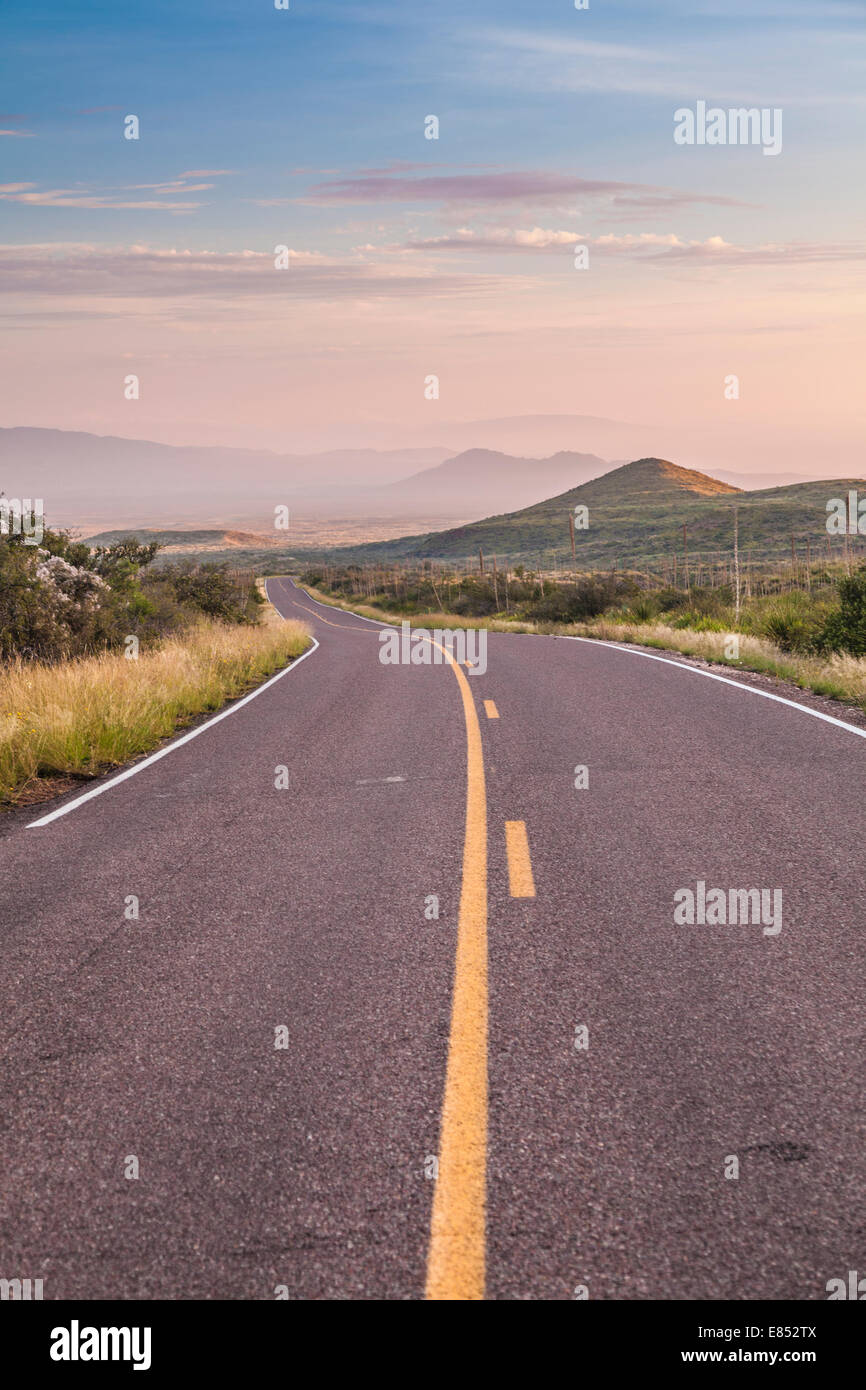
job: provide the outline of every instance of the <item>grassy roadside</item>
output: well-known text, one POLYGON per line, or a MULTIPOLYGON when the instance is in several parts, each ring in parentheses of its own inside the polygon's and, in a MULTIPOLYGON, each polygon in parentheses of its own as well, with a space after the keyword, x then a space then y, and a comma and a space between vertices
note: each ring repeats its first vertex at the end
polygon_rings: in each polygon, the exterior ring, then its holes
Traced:
POLYGON ((110 652, 51 665, 18 661, 0 668, 0 801, 38 800, 39 780, 73 776, 93 776, 149 751, 199 715, 216 709, 250 690, 303 652, 310 640, 303 624, 277 619, 254 626, 228 625, 204 618, 182 634, 167 638, 132 661, 121 652, 110 652))
MULTIPOLYGON (((536 633, 551 626, 532 622, 490 618, 474 618, 436 611, 411 615, 408 619, 413 627, 450 629, 485 628, 494 631, 536 633)), ((305 592, 312 593, 316 600, 329 606, 382 622, 399 625, 408 618, 406 613, 399 613, 370 605, 351 603, 336 598, 318 589, 311 590, 303 586, 305 592)))
MULTIPOLYGON (((439 628, 486 628, 492 631, 576 636, 666 650, 736 670, 753 672, 787 681, 801 689, 857 706, 866 713, 866 658, 838 655, 819 657, 786 652, 764 638, 738 633, 737 657, 728 654, 732 633, 675 628, 657 621, 626 623, 599 618, 590 621, 570 624, 513 622, 502 619, 461 618, 451 614, 433 612, 411 616, 412 627, 439 628)), ((407 616, 366 605, 353 605, 316 590, 316 597, 331 606, 399 625, 407 616)))
POLYGON ((657 622, 629 624, 616 623, 600 618, 590 623, 574 625, 568 632, 597 639, 669 650, 718 665, 775 677, 789 682, 801 688, 866 709, 866 659, 837 654, 826 657, 810 656, 785 652, 763 638, 742 634, 675 629, 657 622), (726 648, 735 634, 738 640, 738 656, 728 655, 726 648))

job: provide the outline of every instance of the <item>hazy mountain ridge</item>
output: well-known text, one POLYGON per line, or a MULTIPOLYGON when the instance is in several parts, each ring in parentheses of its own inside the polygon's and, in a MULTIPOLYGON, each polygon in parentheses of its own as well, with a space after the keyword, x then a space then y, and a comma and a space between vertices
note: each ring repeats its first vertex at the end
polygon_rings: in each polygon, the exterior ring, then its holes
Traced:
POLYGON ((596 455, 562 451, 548 458, 518 457, 488 449, 470 449, 383 489, 390 502, 402 505, 403 510, 416 505, 428 511, 435 505, 443 511, 445 502, 452 500, 462 513, 471 515, 480 508, 482 517, 498 504, 504 509, 515 510, 606 472, 611 464, 596 455))
POLYGON ((550 458, 522 458, 486 449, 469 450, 455 456, 440 447, 379 452, 371 449, 332 451, 318 455, 281 455, 263 451, 179 446, 79 432, 17 428, 0 430, 0 484, 8 496, 42 497, 48 517, 55 524, 115 530, 127 522, 130 529, 247 529, 264 534, 273 526, 273 507, 282 502, 298 515, 327 517, 398 516, 404 532, 406 516, 417 515, 417 520, 481 518, 497 510, 515 510, 605 471, 611 465, 596 455, 563 451, 550 458))
POLYGON ((304 508, 316 503, 326 511, 341 511, 357 489, 359 476, 367 480, 361 507, 368 507, 367 492, 441 461, 451 452, 444 448, 407 449, 381 452, 363 449, 336 451, 310 455, 282 455, 261 450, 167 445, 151 441, 77 432, 20 427, 0 429, 0 486, 7 496, 42 497, 48 519, 59 526, 95 521, 112 530, 118 524, 168 526, 185 522, 198 526, 252 524, 266 528, 273 524, 273 507, 283 503, 304 508))
POLYGON ((43 497, 48 524, 82 529, 100 544, 110 535, 137 532, 160 538, 165 554, 220 553, 239 564, 264 555, 331 553, 371 560, 393 557, 459 557, 484 552, 536 556, 549 549, 569 554, 568 512, 577 504, 590 507, 590 529, 577 535, 579 554, 587 564, 605 564, 624 556, 671 554, 682 544, 682 522, 688 520, 691 548, 726 549, 731 543, 730 497, 742 498, 741 543, 782 554, 794 533, 814 536, 820 545, 827 498, 864 483, 842 479, 767 486, 773 475, 759 474, 760 489, 731 473, 728 481, 656 457, 615 465, 594 454, 563 449, 543 459, 476 447, 442 458, 442 449, 390 451, 360 449, 305 456, 207 447, 192 448, 76 432, 11 427, 0 431, 0 486, 7 496, 43 497), (386 481, 358 482, 360 470, 403 470, 403 476, 386 481), (292 515, 288 532, 274 532, 274 506, 287 504, 292 515), (328 482, 342 473, 354 481, 328 482))

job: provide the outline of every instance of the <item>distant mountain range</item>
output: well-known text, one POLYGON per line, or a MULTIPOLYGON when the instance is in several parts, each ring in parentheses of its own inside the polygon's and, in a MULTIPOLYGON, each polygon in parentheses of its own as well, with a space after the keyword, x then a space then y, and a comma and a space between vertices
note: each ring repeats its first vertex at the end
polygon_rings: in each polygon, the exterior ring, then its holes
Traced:
MULTIPOLYGON (((615 553, 615 535, 604 538, 600 525, 604 516, 646 549, 670 547, 673 522, 665 514, 670 505, 719 498, 739 485, 753 497, 758 486, 780 495, 774 515, 779 518, 781 501, 803 503, 785 522, 802 530, 815 496, 828 497, 842 483, 790 483, 796 474, 747 476, 719 469, 721 480, 653 458, 616 466, 597 453, 562 450, 540 459, 475 446, 454 456, 440 447, 386 451, 355 449, 312 455, 286 455, 237 449, 178 447, 142 440, 33 428, 0 429, 0 488, 9 497, 42 497, 49 525, 73 527, 87 534, 143 529, 197 533, 191 547, 219 548, 221 543, 238 556, 276 546, 322 550, 374 542, 386 553, 460 555, 481 547, 517 553, 540 547, 568 548, 567 499, 595 507, 593 532, 580 536, 582 552, 593 557, 615 553), (292 518, 289 535, 274 535, 274 507, 288 505, 292 518), (229 538, 228 532, 251 532, 251 541, 229 538)), ((536 428, 539 418, 558 430, 578 423, 617 442, 615 422, 583 417, 526 417, 536 428)), ((726 515, 715 530, 708 522, 706 545, 721 544, 728 523, 726 515)))
POLYGON ((284 455, 235 449, 176 447, 148 441, 53 430, 16 428, 0 430, 0 486, 7 496, 42 497, 51 524, 103 530, 182 527, 272 530, 275 505, 286 504, 296 516, 393 518, 402 521, 477 519, 498 510, 514 510, 605 472, 611 465, 597 455, 563 451, 550 458, 519 458, 485 449, 471 449, 453 458, 442 447, 391 451, 346 450, 314 455, 284 455))
POLYGON ((479 447, 517 456, 548 457, 562 450, 577 450, 621 463, 647 456, 676 459, 684 465, 718 477, 733 469, 755 479, 770 475, 774 486, 817 477, 845 475, 863 455, 863 431, 859 421, 838 420, 830 416, 818 427, 803 428, 794 418, 761 420, 737 402, 729 402, 704 421, 636 422, 584 414, 529 414, 451 421, 440 414, 440 403, 424 412, 423 422, 408 426, 365 424, 341 427, 335 441, 388 449, 403 444, 444 446, 451 455, 479 447))
POLYGON ((380 490, 392 505, 405 512, 416 510, 430 511, 434 507, 444 511, 443 499, 454 499, 462 513, 483 515, 498 505, 512 510, 523 507, 570 486, 576 485, 607 472, 611 465, 596 455, 563 451, 544 459, 514 457, 487 449, 472 449, 380 490))
POLYGON ((518 458, 484 449, 474 449, 452 458, 442 447, 391 451, 347 450, 304 456, 234 449, 178 447, 148 441, 53 430, 16 428, 0 430, 0 486, 8 496, 43 497, 49 522, 59 525, 105 529, 179 526, 248 528, 265 532, 273 527, 274 507, 282 502, 298 515, 413 518, 475 519, 497 510, 518 508, 606 471, 610 464, 595 455, 563 451, 548 459, 518 458))
POLYGON ((369 509, 369 496, 386 484, 442 461, 450 452, 443 448, 406 449, 394 451, 346 450, 314 455, 281 455, 259 450, 181 447, 134 439, 37 428, 0 428, 0 488, 8 497, 42 497, 48 520, 55 525, 170 526, 184 523, 233 525, 239 522, 257 529, 272 529, 275 506, 282 503, 326 515, 352 508, 353 495, 358 492, 357 509, 369 509))

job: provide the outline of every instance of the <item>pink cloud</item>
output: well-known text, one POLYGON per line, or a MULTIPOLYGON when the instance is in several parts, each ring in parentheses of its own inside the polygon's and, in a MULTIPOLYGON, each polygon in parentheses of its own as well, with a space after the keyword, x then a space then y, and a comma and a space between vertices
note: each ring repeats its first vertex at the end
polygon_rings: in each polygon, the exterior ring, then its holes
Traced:
POLYGON ((551 230, 535 227, 531 229, 486 229, 480 234, 467 227, 450 234, 410 241, 401 246, 379 247, 368 245, 357 249, 367 252, 417 251, 440 252, 507 252, 533 254, 548 252, 556 253, 577 243, 584 244, 603 254, 623 255, 650 262, 675 261, 686 264, 740 266, 795 265, 807 263, 855 261, 866 259, 866 247, 853 243, 780 243, 751 247, 735 245, 716 235, 702 240, 686 240, 673 233, 609 233, 591 236, 568 230, 551 230))
POLYGON ((395 161, 385 167, 377 168, 363 168, 357 171, 359 176, 366 177, 390 176, 400 173, 415 172, 437 166, 430 161, 415 163, 404 161, 395 161))
POLYGON ((416 250, 481 250, 525 252, 557 250, 587 239, 576 231, 547 229, 535 227, 530 229, 488 229, 479 234, 468 228, 461 228, 452 234, 414 240, 407 243, 405 249, 416 250))
POLYGON ((34 185, 7 185, 5 193, 0 187, 0 199, 35 206, 105 210, 147 210, 192 211, 202 206, 201 202, 180 202, 156 200, 119 200, 111 195, 96 194, 76 189, 52 189, 32 191, 21 191, 25 189, 32 189, 34 185))
POLYGON ((387 173, 362 174, 330 181, 311 187, 303 201, 324 204, 396 202, 500 203, 528 201, 548 205, 567 199, 584 198, 629 199, 636 207, 646 200, 652 207, 704 203, 739 206, 735 199, 623 182, 585 179, 574 175, 530 170, 486 173, 431 175, 419 178, 409 178, 387 173))
POLYGON ((721 264, 732 267, 743 266, 793 265, 866 260, 866 247, 853 243, 815 243, 801 242, 768 244, 752 247, 737 246, 726 242, 720 237, 712 237, 703 242, 677 242, 650 259, 675 260, 686 263, 721 264))

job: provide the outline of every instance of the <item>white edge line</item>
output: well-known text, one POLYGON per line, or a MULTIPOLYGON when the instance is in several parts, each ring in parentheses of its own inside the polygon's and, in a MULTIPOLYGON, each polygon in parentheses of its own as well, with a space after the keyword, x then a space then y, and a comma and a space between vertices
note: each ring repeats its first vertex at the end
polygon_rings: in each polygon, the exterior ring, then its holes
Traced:
POLYGON ((150 755, 114 777, 74 799, 36 821, 27 824, 26 828, 41 828, 72 811, 84 803, 102 794, 111 788, 128 779, 195 738, 217 723, 232 715, 276 682, 292 671, 319 647, 319 642, 311 636, 312 647, 253 691, 193 730, 181 736, 162 749, 150 755))
POLYGON ((312 595, 300 585, 293 586, 300 592, 303 593, 314 602, 332 612, 343 612, 349 615, 372 624, 399 630, 396 624, 384 622, 380 620, 370 619, 349 609, 345 609, 335 604, 331 605, 323 603, 312 595))
POLYGON ((562 634, 556 634, 560 639, 587 643, 596 646, 600 646, 671 665, 678 669, 721 682, 733 687, 793 708, 813 717, 849 731, 862 738, 866 738, 866 730, 792 700, 760 689, 745 682, 739 681, 691 666, 683 662, 639 650, 634 647, 602 640, 562 634))
MULTIPOLYGON (((304 594, 313 602, 331 612, 341 612, 372 624, 399 630, 396 624, 387 623, 380 620, 370 619, 349 609, 343 608, 336 604, 326 604, 314 597, 310 592, 286 575, 268 577, 281 582, 287 580, 297 592, 304 594)), ((265 585, 267 593, 267 579, 265 585)))

